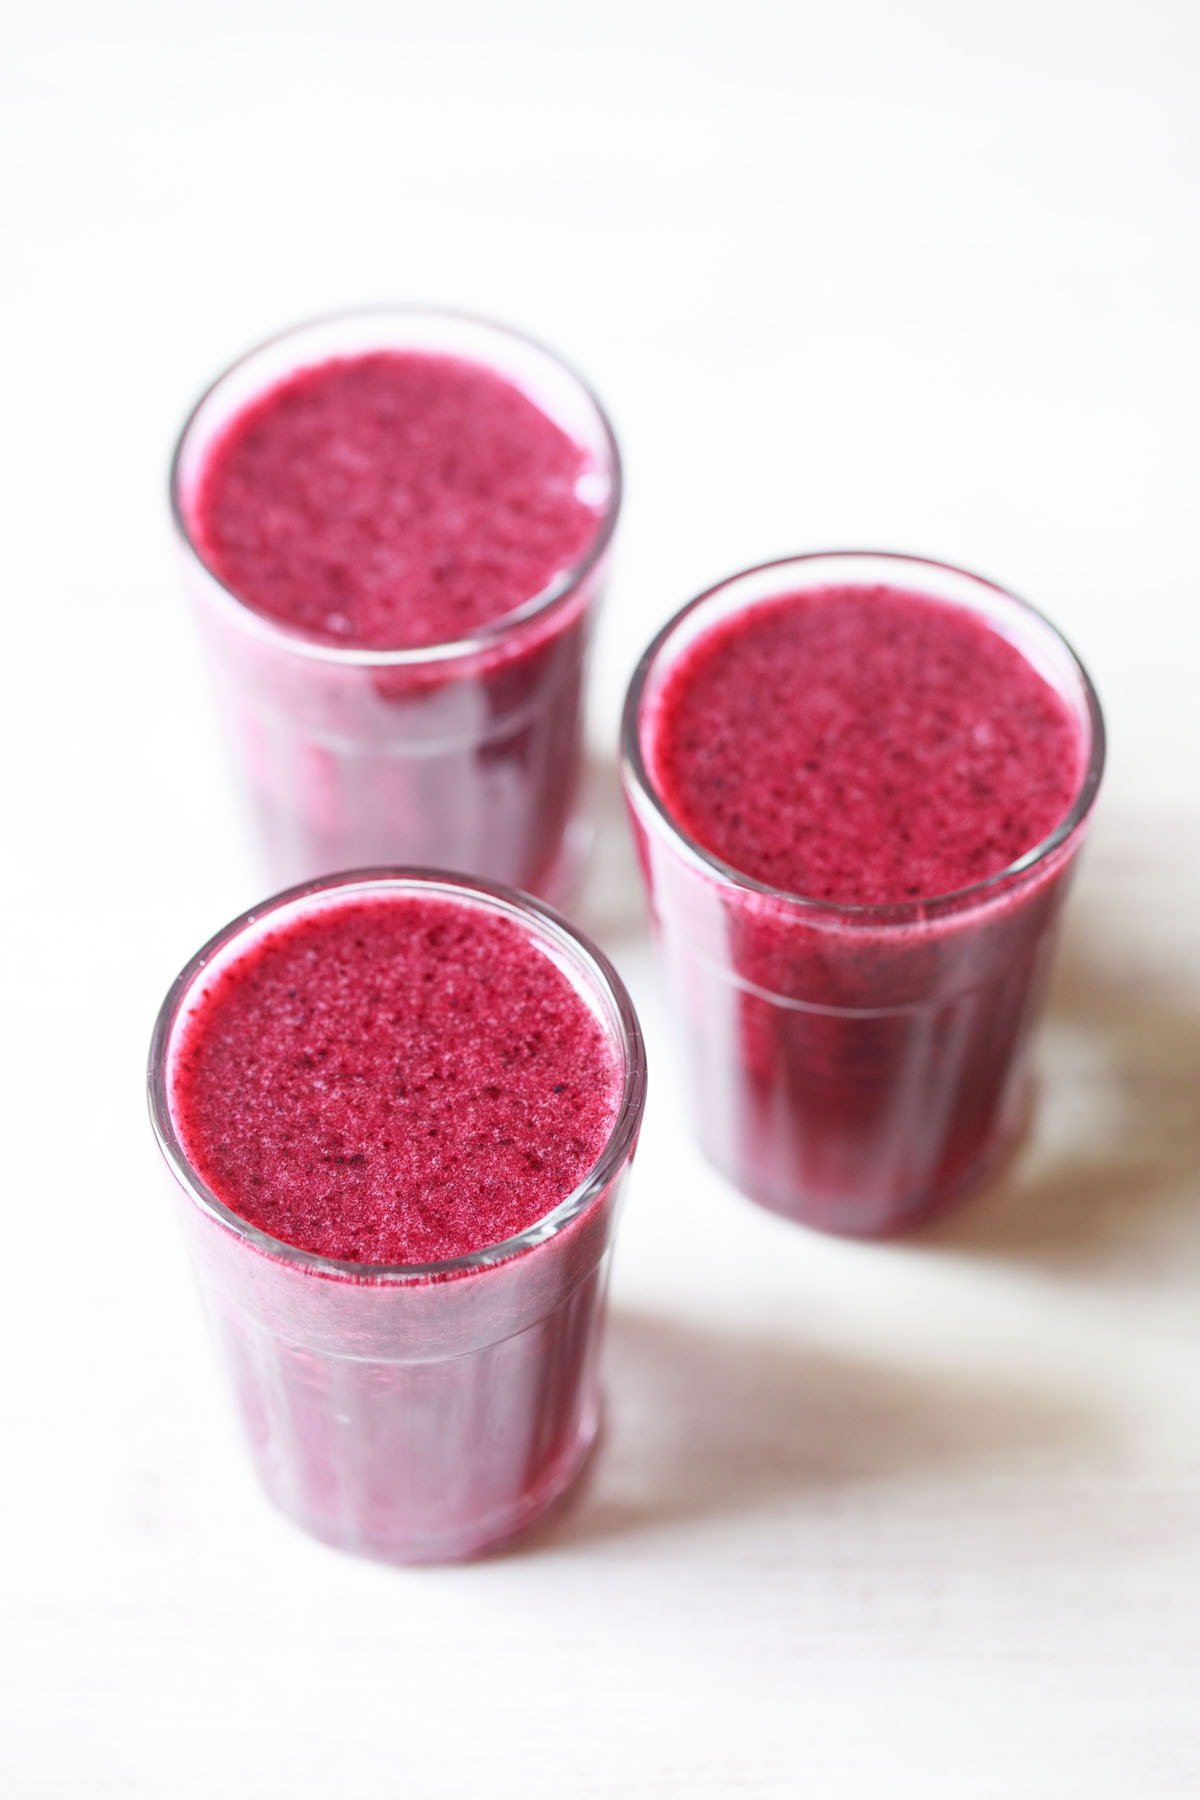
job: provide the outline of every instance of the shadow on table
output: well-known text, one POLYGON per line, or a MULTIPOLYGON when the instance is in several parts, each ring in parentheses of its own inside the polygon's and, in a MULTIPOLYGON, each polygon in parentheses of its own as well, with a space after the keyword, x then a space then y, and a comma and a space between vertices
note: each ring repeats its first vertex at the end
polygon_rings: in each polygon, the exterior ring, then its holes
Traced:
POLYGON ((546 1550, 675 1525, 769 1510, 775 1502, 806 1495, 813 1508, 828 1508, 842 1489, 903 1479, 907 1472, 993 1464, 1006 1469, 1023 1455, 1097 1436, 1101 1421, 1075 1402, 948 1370, 915 1373, 811 1345, 785 1345, 764 1335, 708 1327, 618 1308, 610 1324, 607 1358, 608 1419, 600 1454, 567 1502, 517 1547, 546 1550))
POLYGON ((915 1250, 935 1249, 1046 1262, 1062 1271, 1091 1268, 1118 1260, 1139 1274, 1187 1237, 1200 1246, 1200 1013, 1171 991, 1168 971, 1157 972, 1153 980, 1124 966, 1118 947, 1103 954, 1101 932, 1089 933, 1087 918, 1070 918, 1044 1031, 1063 1045, 1055 1080, 1069 1091, 1040 1097, 1044 1106, 1054 1105, 1064 1128, 1062 1146, 1038 1146, 1039 1121, 1035 1114, 1032 1140, 979 1199, 923 1228, 910 1240, 915 1250))

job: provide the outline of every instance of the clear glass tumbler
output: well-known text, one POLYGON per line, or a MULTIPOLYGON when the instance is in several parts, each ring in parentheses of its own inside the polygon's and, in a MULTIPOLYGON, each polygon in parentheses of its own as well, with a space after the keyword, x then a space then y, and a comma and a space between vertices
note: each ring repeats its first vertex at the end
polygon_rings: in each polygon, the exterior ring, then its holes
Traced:
POLYGON ((707 591, 668 622, 638 664, 627 698, 623 730, 623 778, 660 951, 687 1058, 698 1135, 708 1159, 752 1199, 795 1220, 837 1233, 874 1234, 894 1230, 974 1189, 1016 1140, 1029 1114, 1028 1045, 1046 983, 1058 919, 1103 770, 1104 730, 1097 697, 1085 670, 1061 635, 1032 607, 979 577, 920 558, 845 552, 792 558, 746 571, 707 591), (1084 736, 1086 772, 1074 805, 1051 834, 1009 868, 960 892, 892 905, 837 905, 774 889, 732 869, 693 841, 668 814, 650 777, 649 734, 661 685, 682 652, 717 622, 769 597, 816 588, 883 584, 969 607, 1012 641, 1073 708, 1084 736))
POLYGON ((624 985, 605 957, 541 904, 489 885, 421 872, 395 870, 315 883, 284 893, 231 923, 190 961, 168 993, 155 1026, 149 1064, 150 1116, 179 1201, 193 1264, 261 1484, 277 1507, 317 1538, 351 1551, 401 1563, 458 1559, 483 1551, 530 1525, 567 1489, 596 1439, 600 1413, 598 1362, 614 1233, 640 1127, 647 1079, 642 1036, 624 985), (622 1095, 610 1136, 594 1168, 574 1193, 517 1237, 457 1259, 417 1266, 364 1265, 327 1258, 274 1239, 224 1206, 188 1162, 171 1113, 171 1076, 182 1023, 207 983, 261 935, 331 896, 367 895, 381 886, 446 896, 514 918, 573 981, 606 1030, 623 1075, 622 1095))
POLYGON ((583 693, 590 631, 605 580, 621 496, 621 465, 614 434, 597 399, 579 376, 537 343, 494 323, 449 312, 398 307, 350 313, 300 326, 251 351, 208 388, 186 421, 173 459, 169 493, 185 582, 200 622, 238 782, 248 799, 267 879, 277 887, 344 869, 397 863, 454 868, 554 898, 570 893, 587 835, 578 809, 583 737, 583 693), (514 383, 588 453, 597 531, 581 560, 521 607, 461 640, 411 649, 377 649, 319 642, 242 602, 204 563, 192 524, 197 486, 211 446, 235 413, 297 369, 381 348, 431 352, 482 364, 514 383))

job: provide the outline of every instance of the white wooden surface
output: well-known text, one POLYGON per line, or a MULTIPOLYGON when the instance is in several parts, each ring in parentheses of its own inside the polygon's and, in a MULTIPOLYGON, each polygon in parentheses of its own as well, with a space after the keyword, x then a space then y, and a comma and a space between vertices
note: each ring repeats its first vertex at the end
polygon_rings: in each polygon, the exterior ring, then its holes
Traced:
POLYGON ((801 1795, 1155 1800, 1200 1793, 1200 1011, 1196 479, 1200 14, 1188 0, 812 3, 466 4, 15 0, 0 20, 0 134, 20 166, 5 186, 4 558, 6 828, 4 1434, 0 1792, 64 1800, 420 1796, 801 1795), (264 1510, 228 1425, 143 1118, 140 1065, 164 983, 205 934, 254 897, 169 556, 161 487, 171 432, 197 384, 255 336, 322 307, 394 294, 464 303, 528 324, 581 360, 611 403, 628 452, 630 492, 620 565, 599 653, 594 714, 603 854, 586 915, 629 976, 655 1059, 647 1133, 616 1272, 607 1442, 579 1501, 515 1555, 461 1571, 387 1572, 315 1547, 264 1510), (1032 1145, 999 1187, 944 1225, 900 1246, 828 1243, 755 1212, 704 1170, 691 1149, 605 754, 634 653, 668 609, 742 561, 845 542, 924 550, 989 570, 1046 606, 1084 649, 1111 715, 1112 765, 1043 1044, 1044 1102, 1032 1145))

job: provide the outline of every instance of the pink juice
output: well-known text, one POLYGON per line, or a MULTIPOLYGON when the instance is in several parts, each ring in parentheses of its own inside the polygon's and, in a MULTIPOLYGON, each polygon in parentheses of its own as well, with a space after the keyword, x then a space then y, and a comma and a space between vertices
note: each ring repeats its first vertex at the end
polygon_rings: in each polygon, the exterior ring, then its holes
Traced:
POLYGON ((187 424, 176 460, 172 486, 188 576, 215 666, 217 688, 272 880, 284 882, 357 866, 403 863, 453 867, 544 892, 568 886, 578 842, 576 814, 586 651, 620 494, 615 443, 598 405, 576 377, 533 343, 479 321, 399 309, 305 326, 254 353, 213 387, 187 424))
POLYGON ((550 914, 479 888, 402 875, 327 883, 286 896, 231 928, 181 977, 160 1021, 152 1067, 152 1101, 163 1147, 183 1190, 192 1249, 262 1483, 282 1510, 325 1541, 398 1561, 469 1555, 522 1529, 565 1489, 585 1458, 598 1426, 597 1361, 613 1227, 640 1120, 643 1071, 636 1022, 612 971, 550 914))
POLYGON ((1063 642, 1030 608, 962 573, 902 558, 809 557, 735 578, 678 617, 646 658, 629 705, 629 793, 660 939, 686 1023, 699 1130, 708 1155, 748 1194, 774 1209, 826 1229, 866 1233, 892 1229, 974 1187, 1014 1138, 1026 1116, 1027 1043, 1052 949, 1054 926, 1100 770, 1099 714, 1085 676, 1063 642))

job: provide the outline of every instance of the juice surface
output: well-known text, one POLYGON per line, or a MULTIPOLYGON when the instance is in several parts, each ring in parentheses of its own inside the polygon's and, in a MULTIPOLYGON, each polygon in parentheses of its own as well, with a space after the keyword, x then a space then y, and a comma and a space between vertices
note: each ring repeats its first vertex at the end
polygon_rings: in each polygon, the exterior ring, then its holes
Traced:
POLYGON ((650 776, 671 815, 698 844, 747 876, 798 895, 852 905, 904 902, 953 892, 1000 872, 1042 841, 1067 814, 1083 780, 1083 731, 1068 705, 1014 645, 969 610, 915 593, 883 587, 831 587, 769 599, 717 624, 688 647, 668 676, 645 733, 650 776))
POLYGON ((594 1012, 563 972, 516 921, 454 898, 398 894, 337 902, 280 924, 219 971, 182 1024, 171 1076, 171 1109, 187 1158, 214 1193, 232 1210, 278 1239, 331 1257, 367 1263, 423 1263, 452 1258, 501 1242, 537 1221, 570 1195, 595 1165, 615 1119, 622 1084, 617 1054, 594 1012))
POLYGON ((599 528, 595 472, 585 451, 513 383, 485 365, 428 352, 382 350, 336 359, 303 369, 270 388, 234 416, 208 451, 189 510, 188 526, 203 559, 224 584, 255 609, 320 641, 372 648, 415 648, 457 640, 521 607, 584 557, 599 528))

